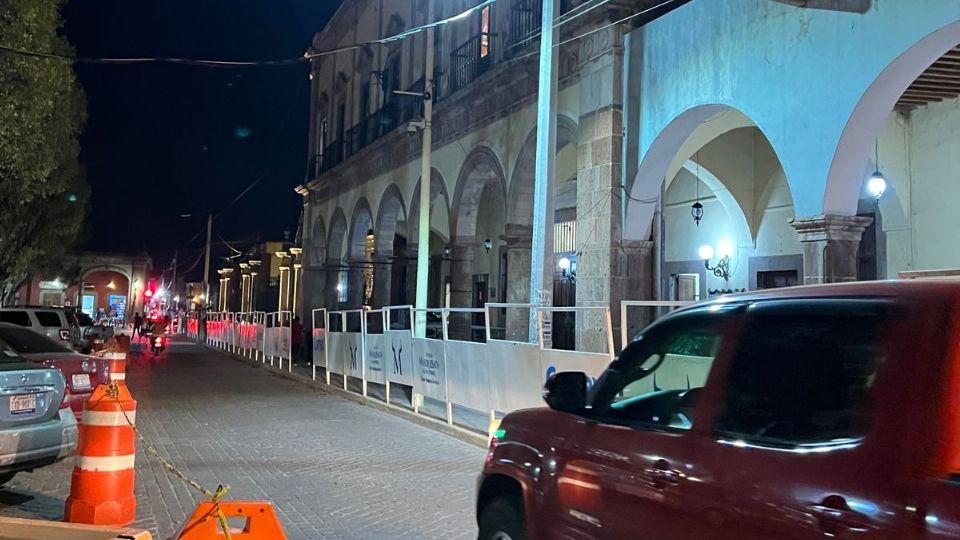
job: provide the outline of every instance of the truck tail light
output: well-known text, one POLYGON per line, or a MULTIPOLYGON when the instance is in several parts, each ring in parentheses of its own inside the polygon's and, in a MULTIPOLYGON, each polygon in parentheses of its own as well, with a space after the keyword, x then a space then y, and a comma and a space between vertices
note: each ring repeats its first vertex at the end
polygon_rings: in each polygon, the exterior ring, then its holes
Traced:
POLYGON ((68 329, 60 329, 59 332, 60 339, 65 341, 69 341, 71 338, 71 331, 68 329))

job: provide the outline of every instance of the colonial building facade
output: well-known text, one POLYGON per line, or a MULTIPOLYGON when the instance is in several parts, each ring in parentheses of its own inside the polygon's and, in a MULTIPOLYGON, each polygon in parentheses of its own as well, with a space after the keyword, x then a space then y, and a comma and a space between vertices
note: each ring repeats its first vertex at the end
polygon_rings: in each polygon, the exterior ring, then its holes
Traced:
MULTIPOLYGON (((554 304, 613 307, 614 326, 620 328, 618 304, 625 299, 695 299, 730 291, 810 283, 893 277, 904 271, 960 268, 960 255, 949 232, 960 185, 951 174, 960 139, 960 4, 938 0, 861 0, 818 2, 763 0, 692 0, 650 10, 660 1, 564 1, 557 27, 560 33, 555 206, 554 304)), ((383 45, 362 46, 313 59, 310 146, 311 180, 297 189, 304 199, 303 307, 352 308, 413 303, 417 250, 430 250, 430 306, 474 307, 487 302, 529 302, 540 9, 538 0, 501 0, 437 29, 435 40, 433 147, 429 246, 417 246, 419 208, 422 100, 394 91, 423 91, 425 33, 383 45)), ((347 0, 313 43, 311 51, 328 51, 396 34, 428 22, 428 0, 347 0)), ((508 338, 526 340, 527 317, 495 312, 490 323, 508 338)), ((599 321, 584 315, 576 321, 577 348, 589 350, 600 345, 599 321)), ((454 16, 479 1, 434 2, 433 21, 454 16)))

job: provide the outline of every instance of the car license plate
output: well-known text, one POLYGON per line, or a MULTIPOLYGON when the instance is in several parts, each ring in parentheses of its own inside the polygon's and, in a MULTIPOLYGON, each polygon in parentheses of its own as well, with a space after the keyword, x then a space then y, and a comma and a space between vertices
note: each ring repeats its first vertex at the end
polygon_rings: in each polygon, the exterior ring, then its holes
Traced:
POLYGON ((72 377, 72 385, 74 390, 81 389, 89 389, 91 385, 90 380, 90 374, 73 374, 72 377))
POLYGON ((36 411, 36 395, 32 394, 26 395, 17 395, 11 396, 10 403, 10 412, 12 415, 27 414, 32 413, 36 411))

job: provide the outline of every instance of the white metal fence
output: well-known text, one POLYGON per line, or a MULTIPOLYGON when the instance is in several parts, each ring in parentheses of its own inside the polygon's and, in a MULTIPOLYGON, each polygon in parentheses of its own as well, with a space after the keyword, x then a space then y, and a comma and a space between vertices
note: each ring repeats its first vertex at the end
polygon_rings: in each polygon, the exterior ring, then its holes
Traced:
MULTIPOLYGON (((542 405, 542 385, 554 372, 584 371, 592 381, 604 371, 617 352, 610 310, 606 307, 542 307, 526 304, 490 304, 482 308, 441 308, 419 311, 410 306, 392 306, 373 310, 311 311, 310 356, 314 363, 309 375, 358 394, 407 407, 416 412, 477 428, 490 416, 542 405), (562 350, 552 347, 545 337, 546 323, 555 312, 574 313, 579 325, 588 320, 590 328, 577 330, 594 338, 602 350, 562 350), (496 309, 500 323, 506 309, 534 310, 539 342, 511 341, 490 330, 496 309), (415 337, 413 327, 418 314, 427 318, 427 338, 415 337)), ((206 343, 238 355, 293 370, 292 315, 289 311, 208 314, 206 343)), ((620 305, 621 324, 620 351, 636 336, 630 335, 630 321, 649 322, 690 302, 626 301, 620 305)), ((187 326, 189 335, 197 336, 196 324, 187 326)))

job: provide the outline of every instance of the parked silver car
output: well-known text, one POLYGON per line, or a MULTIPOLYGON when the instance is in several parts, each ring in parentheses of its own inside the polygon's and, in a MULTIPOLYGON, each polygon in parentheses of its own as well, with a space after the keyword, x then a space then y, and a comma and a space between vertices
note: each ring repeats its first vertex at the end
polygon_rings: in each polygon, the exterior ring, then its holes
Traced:
POLYGON ((63 374, 57 369, 45 367, 28 362, 7 344, 0 342, 0 485, 9 482, 17 472, 30 471, 57 462, 71 455, 76 448, 78 433, 77 421, 70 407, 69 395, 63 374))

